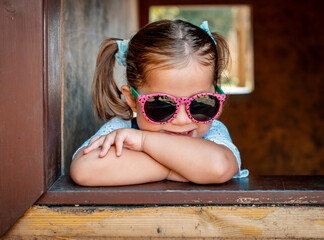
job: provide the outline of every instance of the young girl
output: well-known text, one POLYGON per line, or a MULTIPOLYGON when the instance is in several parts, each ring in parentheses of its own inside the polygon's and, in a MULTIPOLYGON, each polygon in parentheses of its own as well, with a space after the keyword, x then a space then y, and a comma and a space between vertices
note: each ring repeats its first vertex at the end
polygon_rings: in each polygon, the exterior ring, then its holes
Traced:
POLYGON ((87 141, 76 151, 70 170, 72 179, 78 184, 86 186, 108 186, 137 184, 158 181, 165 179, 184 182, 189 181, 200 184, 223 183, 234 177, 244 177, 248 175, 248 170, 240 170, 241 162, 239 152, 232 142, 226 127, 217 120, 226 97, 218 85, 221 75, 227 64, 229 52, 226 43, 220 35, 209 31, 207 21, 199 27, 180 20, 164 20, 149 24, 139 31, 129 42, 116 39, 107 39, 102 45, 97 60, 93 86, 93 102, 99 116, 104 120, 108 120, 92 138, 87 141), (116 60, 121 65, 126 66, 127 83, 118 83, 114 76, 116 60))

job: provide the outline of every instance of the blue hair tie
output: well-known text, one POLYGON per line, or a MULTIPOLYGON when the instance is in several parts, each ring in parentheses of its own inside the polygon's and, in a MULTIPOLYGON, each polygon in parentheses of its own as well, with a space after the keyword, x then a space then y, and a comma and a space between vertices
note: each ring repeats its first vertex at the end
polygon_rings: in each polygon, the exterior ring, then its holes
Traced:
POLYGON ((212 39, 214 42, 216 46, 217 44, 210 31, 208 25, 208 21, 203 21, 201 25, 200 24, 200 28, 206 32, 212 39))
POLYGON ((118 46, 118 51, 115 55, 115 59, 117 60, 118 64, 122 66, 126 66, 126 55, 128 48, 128 44, 129 40, 117 40, 116 42, 118 46))

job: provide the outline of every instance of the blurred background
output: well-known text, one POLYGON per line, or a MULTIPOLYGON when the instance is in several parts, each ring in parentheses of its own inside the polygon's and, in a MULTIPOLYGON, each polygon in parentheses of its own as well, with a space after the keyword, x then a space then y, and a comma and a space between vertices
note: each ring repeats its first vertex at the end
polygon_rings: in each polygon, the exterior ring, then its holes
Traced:
POLYGON ((91 88, 96 59, 101 41, 108 37, 131 38, 140 28, 149 22, 161 19, 184 19, 198 26, 204 20, 208 20, 211 31, 221 33, 228 40, 232 58, 230 67, 223 76, 222 85, 229 97, 220 119, 228 128, 234 143, 241 152, 242 167, 249 169, 252 175, 311 175, 324 174, 324 156, 323 143, 324 131, 323 88, 323 69, 324 41, 322 5, 321 0, 275 0, 269 1, 247 0, 203 0, 199 1, 185 0, 145 0, 63 0, 63 58, 64 96, 63 170, 67 175, 73 153, 80 145, 97 131, 103 123, 96 118, 92 109, 91 88))

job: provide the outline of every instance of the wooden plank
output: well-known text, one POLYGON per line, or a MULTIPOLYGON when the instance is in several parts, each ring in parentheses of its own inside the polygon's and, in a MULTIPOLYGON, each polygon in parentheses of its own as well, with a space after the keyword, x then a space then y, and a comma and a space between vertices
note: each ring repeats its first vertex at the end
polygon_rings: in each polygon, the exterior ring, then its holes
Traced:
POLYGON ((324 208, 320 207, 248 207, 228 206, 180 207, 57 207, 33 206, 3 238, 33 239, 70 238, 85 239, 98 238, 102 239, 121 238, 136 238, 140 239, 157 238, 222 238, 229 239, 236 238, 240 239, 271 238, 287 239, 292 238, 324 238, 324 208))
POLYGON ((44 3, 44 79, 44 121, 45 127, 44 138, 47 144, 44 144, 45 162, 45 190, 47 190, 57 179, 60 175, 61 165, 61 92, 61 1, 53 0, 46 0, 44 3))
POLYGON ((1 31, 0 40, 0 153, 0 236, 5 233, 39 197, 44 190, 44 167, 43 136, 44 132, 43 121, 44 116, 43 87, 43 2, 39 0, 22 1, 18 0, 0 0, 0 27, 1 31))
POLYGON ((142 205, 152 205, 161 204, 166 205, 189 204, 193 205, 206 204, 220 204, 224 205, 235 204, 242 204, 246 205, 259 204, 304 205, 324 205, 324 176, 250 176, 247 178, 235 179, 223 184, 201 185, 190 183, 183 183, 167 181, 130 186, 110 187, 85 187, 79 186, 72 182, 69 176, 63 176, 38 200, 37 204, 52 205, 142 205))
POLYGON ((90 137, 96 132, 103 123, 94 115, 92 104, 92 81, 95 69, 95 65, 100 45, 104 39, 111 37, 123 38, 128 39, 137 32, 138 28, 137 22, 138 18, 136 9, 137 7, 137 1, 131 0, 108 0, 110 1, 96 0, 87 1, 81 0, 64 0, 62 3, 63 12, 62 27, 62 54, 63 60, 62 70, 64 73, 63 88, 64 108, 63 116, 64 120, 63 133, 63 149, 64 147, 62 170, 63 174, 69 174, 69 171, 73 153, 90 137))

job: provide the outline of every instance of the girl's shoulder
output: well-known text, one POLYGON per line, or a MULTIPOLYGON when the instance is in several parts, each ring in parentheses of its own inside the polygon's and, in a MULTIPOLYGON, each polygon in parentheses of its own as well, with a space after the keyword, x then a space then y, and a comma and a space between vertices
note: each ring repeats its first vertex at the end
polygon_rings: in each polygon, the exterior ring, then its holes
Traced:
POLYGON ((78 151, 82 148, 88 145, 92 137, 96 136, 97 135, 106 135, 110 133, 115 130, 122 128, 130 128, 131 126, 131 121, 124 120, 119 117, 114 117, 114 118, 107 122, 103 125, 100 128, 94 135, 87 140, 77 149, 73 155, 72 159, 73 159, 78 151))
POLYGON ((130 128, 131 126, 131 120, 123 120, 122 118, 118 117, 114 117, 114 118, 110 120, 103 125, 101 127, 95 135, 104 135, 108 134, 113 131, 122 128, 130 128))
POLYGON ((225 125, 220 121, 216 119, 212 121, 212 128, 226 128, 227 129, 225 125))
POLYGON ((226 126, 221 122, 218 120, 213 120, 212 125, 210 129, 207 133, 207 134, 202 138, 211 140, 211 138, 215 139, 216 138, 222 138, 227 140, 231 142, 231 139, 228 131, 226 126))

